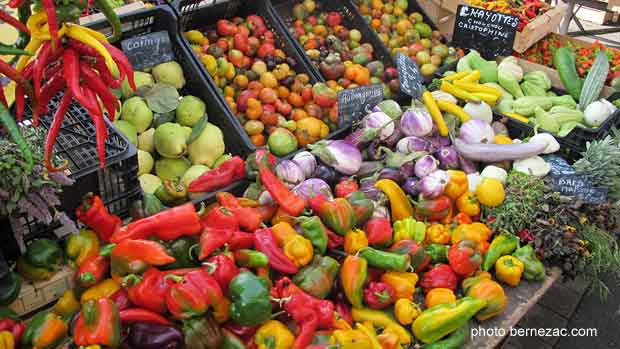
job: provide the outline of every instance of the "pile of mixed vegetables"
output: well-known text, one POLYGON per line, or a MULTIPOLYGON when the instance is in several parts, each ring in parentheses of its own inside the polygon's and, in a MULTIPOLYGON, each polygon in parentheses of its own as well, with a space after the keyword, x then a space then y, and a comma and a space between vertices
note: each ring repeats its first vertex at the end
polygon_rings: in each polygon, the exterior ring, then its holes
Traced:
POLYGON ((497 1, 481 0, 467 0, 468 4, 491 11, 505 13, 517 16, 519 19, 519 23, 517 29, 520 32, 531 22, 551 9, 552 6, 541 0, 518 0, 514 1, 501 0, 497 1))

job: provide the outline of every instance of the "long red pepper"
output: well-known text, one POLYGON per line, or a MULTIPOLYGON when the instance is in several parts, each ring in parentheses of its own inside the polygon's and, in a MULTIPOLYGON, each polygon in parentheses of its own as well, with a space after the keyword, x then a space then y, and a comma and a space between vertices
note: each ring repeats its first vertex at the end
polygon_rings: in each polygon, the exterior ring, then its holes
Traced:
POLYGON ((265 166, 260 169, 260 180, 271 196, 282 209, 294 217, 298 217, 305 208, 306 204, 303 199, 289 190, 275 174, 265 166))
POLYGON ((99 196, 90 193, 85 196, 81 205, 75 211, 77 219, 90 228, 98 234, 99 239, 107 242, 114 233, 120 228, 122 221, 119 217, 110 213, 99 196))
MULTIPOLYGON (((0 21, 2 21, 12 26, 16 29, 22 32, 24 32, 30 35, 30 31, 26 26, 25 24, 21 22, 10 14, 4 11, 0 10, 0 21)), ((16 7, 12 7, 14 8, 18 7, 17 5, 16 7)))
POLYGON ((242 249, 249 249, 254 247, 254 236, 253 234, 240 231, 234 231, 230 240, 228 246, 231 251, 242 249))
POLYGON ((57 172, 65 170, 69 165, 68 160, 64 159, 64 164, 58 167, 54 167, 51 160, 53 152, 53 148, 58 134, 61 128, 66 112, 67 112, 72 100, 72 96, 71 92, 67 90, 63 96, 52 119, 52 120, 46 139, 44 147, 44 162, 46 167, 49 172, 57 172))
POLYGON ((222 188, 238 180, 245 178, 245 162, 239 156, 235 156, 223 162, 220 166, 215 169, 208 171, 190 183, 188 187, 188 192, 211 192, 222 188))
POLYGON ((289 259, 279 247, 273 234, 270 228, 263 228, 255 231, 254 236, 254 243, 257 250, 268 256, 270 267, 283 273, 290 274, 296 274, 298 270, 297 266, 289 259))
MULTIPOLYGON (((33 77, 34 89, 35 97, 40 101, 41 87, 41 81, 44 69, 46 65, 50 58, 51 52, 51 45, 49 41, 44 42, 39 51, 35 60, 33 71, 33 77)), ((38 119, 40 108, 36 108, 33 112, 33 122, 35 127, 38 126, 38 119)))
POLYGON ((94 109, 95 100, 92 100, 86 97, 80 85, 79 64, 79 57, 76 51, 71 48, 66 48, 63 53, 63 70, 67 85, 78 102, 80 104, 90 111, 94 109))
POLYGON ((80 65, 80 71, 84 80, 89 87, 91 89, 97 94, 102 101, 110 117, 110 121, 114 121, 116 113, 118 106, 118 100, 110 91, 101 78, 90 66, 87 62, 81 60, 80 65))
POLYGON ((56 15, 56 10, 54 0, 40 0, 41 4, 45 11, 47 15, 47 22, 49 27, 49 31, 51 36, 52 48, 54 49, 59 47, 58 42, 58 23, 56 15))
POLYGON ((119 69, 119 75, 118 79, 115 79, 106 64, 102 56, 93 48, 74 39, 69 39, 69 46, 75 49, 79 53, 83 56, 89 56, 93 58, 95 63, 96 68, 104 82, 111 88, 120 88, 122 83, 126 76, 126 73, 124 69, 119 69))
POLYGON ((199 246, 199 255, 198 259, 202 261, 208 257, 212 253, 217 249, 222 247, 230 241, 232 237, 233 231, 229 229, 223 229, 206 227, 200 237, 199 246))
POLYGON ((129 85, 135 93, 136 89, 136 85, 135 84, 133 67, 123 52, 114 46, 108 43, 102 43, 103 45, 110 54, 113 59, 117 64, 119 68, 119 70, 123 70, 126 75, 129 85))
POLYGON ((151 237, 155 237, 162 240, 175 240, 182 236, 188 236, 197 235, 201 232, 200 217, 196 211, 193 203, 186 203, 186 204, 171 208, 151 216, 132 222, 121 229, 111 237, 111 242, 119 242, 125 239, 145 239, 151 237))
MULTIPOLYGON (((59 91, 63 90, 66 86, 66 81, 63 75, 63 70, 59 69, 54 75, 49 78, 47 83, 42 86, 41 94, 41 101, 39 102, 40 114, 46 114, 48 111, 48 106, 49 102, 59 91)), ((70 93, 73 98, 73 96, 68 88, 65 93, 70 93)))
MULTIPOLYGON (((0 73, 6 76, 10 79, 16 82, 16 94, 17 92, 17 87, 21 88, 23 92, 31 98, 31 103, 35 109, 37 105, 37 99, 34 94, 33 89, 26 77, 26 70, 28 66, 21 73, 16 70, 8 63, 1 59, 0 60, 0 73)), ((32 65, 29 66, 32 67, 32 65)))
POLYGON ((128 261, 135 261, 137 260, 142 261, 151 265, 163 265, 175 262, 175 258, 167 254, 165 247, 156 241, 136 239, 125 239, 114 246, 111 252, 111 258, 119 257, 128 261))
POLYGON ((171 326, 172 322, 167 319, 159 314, 149 310, 140 308, 128 308, 130 309, 121 310, 119 314, 122 323, 145 322, 155 323, 158 324, 171 326))
POLYGON ((240 226, 248 231, 252 232, 259 228, 262 222, 262 218, 258 212, 252 207, 242 207, 238 199, 233 194, 226 192, 218 192, 216 195, 217 200, 222 206, 231 211, 236 218, 240 226))
POLYGON ((2 103, 7 109, 8 107, 8 103, 5 96, 4 91, 4 89, 0 89, 0 103, 2 103))
POLYGON ((26 0, 10 0, 8 4, 8 6, 15 9, 22 6, 24 4, 26 0))
POLYGON ((99 159, 100 167, 102 170, 105 166, 105 142, 108 136, 108 132, 107 127, 105 123, 103 114, 99 104, 97 101, 97 97, 95 93, 87 86, 83 86, 83 91, 86 98, 93 102, 89 107, 85 106, 89 112, 92 121, 95 127, 96 139, 96 146, 99 159))

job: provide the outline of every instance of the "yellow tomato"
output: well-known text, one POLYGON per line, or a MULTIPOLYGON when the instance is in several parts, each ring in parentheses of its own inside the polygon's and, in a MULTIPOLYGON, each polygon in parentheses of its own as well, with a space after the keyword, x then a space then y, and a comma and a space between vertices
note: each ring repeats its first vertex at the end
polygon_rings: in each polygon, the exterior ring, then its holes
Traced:
POLYGON ((492 178, 484 178, 478 186, 476 190, 476 195, 479 202, 483 205, 490 207, 496 207, 502 204, 505 198, 505 193, 504 188, 501 182, 496 179, 492 178))

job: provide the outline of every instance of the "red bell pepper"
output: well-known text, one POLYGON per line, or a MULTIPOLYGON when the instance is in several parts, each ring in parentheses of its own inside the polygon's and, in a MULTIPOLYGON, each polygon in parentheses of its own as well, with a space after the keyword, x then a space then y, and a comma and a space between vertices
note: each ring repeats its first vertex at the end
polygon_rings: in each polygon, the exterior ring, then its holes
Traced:
POLYGON ((124 276, 128 274, 144 272, 151 264, 156 266, 168 264, 175 262, 175 258, 167 254, 165 247, 156 241, 146 240, 138 240, 126 239, 115 245, 110 253, 112 276, 124 276))
POLYGON ((84 288, 88 288, 93 286, 104 280, 109 270, 110 263, 108 258, 100 255, 89 258, 80 265, 78 270, 75 274, 75 283, 84 288))
POLYGON ((320 208, 323 204, 325 202, 329 200, 329 198, 325 195, 321 193, 317 193, 311 197, 308 202, 309 206, 312 210, 312 211, 316 213, 319 212, 320 208))
POLYGON ((370 308, 375 309, 383 309, 393 304, 394 302, 395 292, 393 288, 389 284, 382 282, 370 282, 364 291, 364 301, 370 308))
POLYGON ((325 227, 326 233, 327 231, 328 241, 327 245, 329 249, 336 249, 344 245, 344 237, 337 234, 330 230, 325 227))
POLYGON ((446 288, 451 289, 454 293, 456 290, 458 281, 457 276, 448 264, 437 264, 424 274, 420 282, 420 285, 423 289, 426 294, 429 291, 434 288, 446 288))
POLYGON ((419 245, 413 240, 402 240, 397 242, 388 249, 388 251, 393 253, 400 254, 408 254, 410 257, 410 264, 414 269, 417 272, 424 270, 430 263, 430 256, 426 252, 423 246, 419 245))
POLYGON ((280 272, 287 274, 296 274, 298 270, 297 266, 289 259, 279 247, 275 238, 270 228, 263 228, 255 231, 254 236, 254 243, 257 250, 268 256, 270 267, 280 272))
POLYGON ((230 241, 233 235, 233 231, 229 229, 222 229, 206 227, 200 237, 199 246, 199 260, 204 260, 212 253, 217 249, 222 247, 230 241))
POLYGON ((451 207, 452 203, 449 197, 442 195, 436 198, 432 199, 427 199, 420 195, 419 200, 416 205, 416 209, 415 211, 417 220, 422 220, 437 221, 447 216, 450 212, 451 207))
POLYGON ((349 178, 341 181, 335 186, 335 196, 339 198, 344 198, 348 196, 350 194, 359 190, 359 185, 356 180, 352 179, 353 178, 349 178))
POLYGON ((79 346, 99 345, 113 347, 119 347, 121 340, 120 332, 121 326, 118 309, 115 303, 111 300, 107 298, 102 298, 97 300, 89 300, 82 305, 82 310, 77 319, 74 330, 73 337, 75 344, 79 346))
POLYGON ((262 167, 260 170, 260 179, 263 185, 277 204, 286 212, 292 216, 296 217, 299 216, 304 209, 306 204, 303 198, 300 197, 288 189, 273 172, 266 167, 262 167))
POLYGON ((199 316, 207 312, 210 306, 222 302, 224 296, 216 280, 205 270, 198 270, 189 273, 182 277, 172 275, 166 276, 178 282, 170 288, 166 298, 166 306, 174 318, 181 320, 185 320, 195 316, 199 316))
POLYGON ((168 241, 177 239, 183 236, 189 236, 198 235, 201 231, 200 217, 196 211, 193 203, 187 203, 182 205, 165 210, 152 216, 140 219, 131 223, 117 231, 111 238, 111 242, 119 242, 128 239, 146 239, 151 237, 155 237, 161 240, 168 241))
POLYGON ((366 222, 364 230, 365 230, 368 240, 369 245, 380 248, 388 246, 392 243, 393 233, 392 225, 389 219, 381 217, 372 217, 366 222))
POLYGON ((23 321, 21 321, 17 315, 7 308, 3 309, 8 312, 7 317, 3 317, 0 321, 0 331, 6 331, 10 332, 13 336, 15 343, 20 343, 21 339, 26 327, 23 321))
POLYGON ((469 240, 464 240, 452 245, 448 251, 448 261, 453 271, 461 276, 468 276, 474 273, 479 268, 482 263, 482 257, 478 249, 475 241, 469 240))
POLYGON ((108 209, 104 205, 100 197, 89 192, 84 198, 81 205, 76 210, 76 216, 80 222, 81 222, 97 233, 100 240, 108 242, 111 236, 119 229, 122 223, 120 217, 109 213, 108 209))
POLYGON ((126 289, 122 288, 121 288, 111 296, 110 299, 115 302, 120 312, 121 311, 129 308, 132 306, 132 302, 129 299, 129 297, 126 289))
POLYGON ((226 192, 218 192, 216 195, 219 204, 229 210, 237 220, 240 227, 248 231, 253 232, 260 227, 262 220, 261 216, 253 207, 242 207, 238 199, 233 194, 226 192))
POLYGON ((234 231, 230 240, 228 247, 231 251, 235 251, 241 249, 252 249, 254 246, 254 234, 244 232, 240 231, 234 231))
POLYGON ((143 322, 147 322, 159 324, 164 325, 173 326, 172 322, 167 319, 159 314, 149 310, 140 308, 131 308, 129 309, 121 310, 119 314, 121 323, 126 324, 126 323, 143 322))
POLYGON ((230 257, 224 254, 220 254, 212 257, 204 264, 207 268, 208 273, 216 280, 224 294, 228 294, 228 287, 231 281, 239 272, 239 270, 235 264, 235 261, 230 257))
POLYGON ((147 309, 160 314, 164 314, 167 310, 165 298, 170 288, 174 285, 174 281, 166 278, 166 274, 155 268, 149 268, 140 278, 134 275, 126 276, 123 282, 127 288, 128 297, 131 302, 139 307, 147 309))
POLYGON ((188 188, 188 192, 212 192, 227 186, 235 182, 236 181, 244 179, 246 175, 245 170, 245 163, 242 158, 238 156, 235 156, 225 161, 218 167, 212 170, 206 172, 189 184, 188 188))
POLYGON ((218 206, 210 209, 202 216, 200 220, 203 227, 208 227, 213 228, 224 229, 239 230, 239 223, 237 219, 233 213, 228 209, 224 207, 218 206))

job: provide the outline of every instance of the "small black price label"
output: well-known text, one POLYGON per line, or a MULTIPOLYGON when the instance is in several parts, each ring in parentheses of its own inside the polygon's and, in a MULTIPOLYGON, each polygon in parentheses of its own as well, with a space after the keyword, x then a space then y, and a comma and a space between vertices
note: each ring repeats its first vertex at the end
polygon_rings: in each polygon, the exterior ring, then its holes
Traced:
POLYGON ((168 32, 166 31, 159 31, 127 39, 121 42, 122 49, 135 69, 140 70, 154 66, 158 64, 174 60, 174 55, 168 32))
POLYGON ((383 87, 379 84, 374 84, 355 88, 342 90, 338 92, 338 109, 339 123, 340 127, 344 127, 349 126, 362 118, 371 111, 372 108, 384 99, 383 87))
POLYGON ((401 91, 411 96, 416 99, 420 97, 424 91, 423 84, 424 81, 416 62, 406 55, 399 52, 396 56, 396 63, 398 72, 401 91))
POLYGON ((607 190, 604 188, 594 187, 592 182, 587 176, 575 174, 570 175, 550 176, 553 187, 556 191, 563 195, 579 199, 586 203, 594 204, 598 204, 607 202, 607 190))
POLYGON ((458 5, 453 34, 453 43, 459 47, 465 47, 478 50, 483 57, 488 59, 500 56, 506 56, 511 55, 519 21, 517 16, 487 10, 465 5, 458 5))

